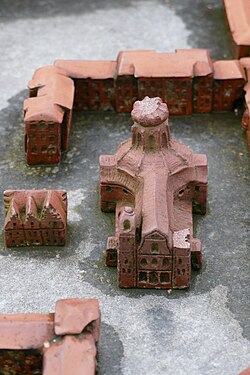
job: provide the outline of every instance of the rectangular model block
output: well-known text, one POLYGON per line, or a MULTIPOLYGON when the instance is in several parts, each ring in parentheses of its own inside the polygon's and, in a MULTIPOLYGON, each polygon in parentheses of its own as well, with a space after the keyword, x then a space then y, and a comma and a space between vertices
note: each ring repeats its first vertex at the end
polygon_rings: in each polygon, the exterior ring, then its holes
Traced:
POLYGON ((66 239, 67 211, 67 192, 59 190, 8 190, 4 192, 5 217, 4 230, 6 247, 23 246, 48 245, 59 246, 64 246, 66 239))
POLYGON ((119 52, 116 60, 97 61, 57 60, 54 65, 38 69, 29 83, 30 98, 26 99, 24 103, 25 145, 26 160, 28 164, 55 164, 60 161, 61 153, 67 149, 72 121, 72 107, 81 110, 105 110, 114 109, 118 112, 130 112, 135 101, 146 96, 153 97, 161 97, 164 102, 168 104, 170 114, 183 115, 235 109, 244 100, 244 84, 246 80, 244 70, 237 60, 212 61, 208 49, 178 49, 173 53, 160 53, 153 50, 125 51, 119 52))
POLYGON ((28 85, 30 94, 30 97, 24 101, 25 147, 26 160, 28 164, 57 164, 60 160, 61 152, 67 149, 69 140, 69 136, 72 120, 72 112, 74 96, 74 83, 72 79, 68 77, 66 72, 61 68, 53 66, 47 66, 37 70, 28 85))
POLYGON ((246 78, 243 67, 238 60, 229 60, 227 61, 218 61, 214 62, 214 88, 213 105, 213 109, 218 111, 229 110, 233 107, 235 102, 241 98, 243 102, 243 91, 246 80, 246 78))
POLYGON ((92 299, 67 299, 57 301, 55 313, 45 314, 10 314, 0 315, 0 370, 5 374, 14 374, 69 375, 96 375, 96 364, 97 346, 99 338, 100 324, 100 313, 98 300, 92 299))

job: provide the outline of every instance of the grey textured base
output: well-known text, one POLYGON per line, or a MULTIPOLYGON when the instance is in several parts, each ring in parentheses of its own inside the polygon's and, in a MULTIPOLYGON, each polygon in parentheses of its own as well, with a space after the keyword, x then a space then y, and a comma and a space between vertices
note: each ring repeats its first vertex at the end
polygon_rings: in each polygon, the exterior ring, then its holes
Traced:
MULTIPOLYGON (((216 58, 230 57, 229 41, 221 1, 197 1, 194 6, 190 0, 153 1, 59 1, 52 6, 50 1, 11 1, 2 1, 0 16, 3 27, 0 36, 1 55, 0 118, 0 159, 1 191, 10 188, 54 188, 67 190, 69 194, 68 240, 65 248, 39 248, 5 249, 2 231, 0 238, 0 313, 53 311, 55 301, 60 298, 72 297, 98 297, 101 303, 102 315, 102 336, 99 349, 100 375, 169 375, 235 375, 250 364, 250 276, 248 232, 249 222, 249 174, 246 141, 240 127, 240 118, 231 113, 225 113, 171 118, 172 135, 189 146, 195 152, 207 153, 209 161, 209 213, 195 218, 196 235, 203 241, 204 268, 201 273, 193 275, 190 289, 186 291, 122 290, 117 287, 117 271, 104 265, 104 252, 107 236, 113 233, 114 215, 100 213, 98 190, 98 156, 103 153, 113 153, 120 142, 130 136, 130 115, 107 112, 75 114, 70 146, 60 165, 51 167, 29 167, 24 163, 23 144, 22 101, 27 94, 23 89, 37 67, 50 64, 57 58, 80 59, 115 58, 120 49, 155 49, 159 51, 190 47, 208 47, 216 58)), ((2 206, 0 219, 2 228, 4 217, 2 206)))

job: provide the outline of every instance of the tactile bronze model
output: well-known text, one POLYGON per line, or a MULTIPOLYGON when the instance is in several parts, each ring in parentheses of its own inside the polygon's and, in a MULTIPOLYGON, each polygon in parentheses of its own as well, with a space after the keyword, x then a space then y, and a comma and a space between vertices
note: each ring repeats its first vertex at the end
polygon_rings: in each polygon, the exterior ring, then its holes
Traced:
POLYGON ((132 138, 120 144, 115 155, 101 155, 100 160, 100 185, 101 209, 106 212, 116 211, 116 222, 115 237, 108 237, 106 253, 106 264, 110 266, 117 266, 119 277, 119 286, 127 288, 133 287, 152 288, 187 288, 190 282, 191 265, 200 270, 202 264, 201 249, 201 242, 193 237, 192 212, 204 214, 206 210, 207 196, 207 156, 200 154, 193 154, 188 147, 171 138, 168 122, 169 115, 167 106, 159 97, 153 98, 146 97, 141 101, 135 102, 131 115, 134 122, 132 129, 132 138))
POLYGON ((79 375, 83 374, 90 375, 95 375, 97 367, 96 365, 97 345, 99 339, 100 323, 100 313, 98 300, 94 299, 67 299, 57 301, 56 306, 55 313, 43 314, 0 314, 0 370, 1 374, 10 374, 31 375, 35 374, 48 375, 79 375))
POLYGON ((5 216, 4 232, 5 234, 5 242, 8 247, 21 246, 48 245, 59 246, 65 245, 66 236, 67 214, 67 192, 59 190, 8 190, 4 192, 5 216))

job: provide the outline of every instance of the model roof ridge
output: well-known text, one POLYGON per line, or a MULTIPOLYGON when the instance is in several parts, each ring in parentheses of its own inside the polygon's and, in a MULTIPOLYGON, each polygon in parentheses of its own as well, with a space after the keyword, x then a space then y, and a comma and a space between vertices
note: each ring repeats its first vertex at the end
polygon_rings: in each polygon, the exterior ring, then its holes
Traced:
POLYGON ((190 49, 192 50, 178 49, 174 52, 158 52, 154 50, 130 51, 122 51, 118 54, 117 63, 118 64, 117 71, 117 75, 135 75, 135 77, 168 77, 172 76, 187 77, 192 77, 195 75, 207 75, 212 73, 213 71, 212 61, 208 50, 204 49, 190 49), (180 60, 180 56, 186 59, 184 61, 180 60))
POLYGON ((56 67, 60 67, 66 71, 68 76, 74 79, 78 78, 81 79, 88 79, 86 78, 95 79, 113 79, 116 74, 116 70, 117 62, 112 60, 56 60, 54 63, 56 67))
POLYGON ((32 97, 25 99, 24 103, 25 121, 35 121, 40 119, 43 120, 53 121, 61 123, 64 115, 64 109, 70 110, 73 108, 74 94, 74 83, 72 79, 66 75, 66 70, 52 66, 47 66, 47 67, 38 69, 35 73, 31 82, 29 82, 28 86, 31 90, 37 87, 37 96, 32 97))
POLYGON ((237 44, 249 46, 250 42, 250 5, 249 1, 243 0, 224 0, 226 7, 227 14, 228 20, 232 34, 233 38, 237 44))
POLYGON ((26 207, 26 220, 29 217, 33 217, 37 219, 38 219, 38 212, 37 205, 35 201, 33 196, 31 195, 30 194, 27 198, 26 207))
POLYGON ((43 347, 45 341, 51 341, 54 337, 54 313, 45 314, 41 314, 33 313, 26 314, 22 314, 0 314, 0 328, 1 332, 0 337, 0 349, 16 350, 30 348, 34 349, 43 347))
MULTIPOLYGON (((9 359, 8 350, 15 350, 20 351, 37 349, 42 358, 41 364, 42 368, 37 368, 42 375, 81 374, 95 375, 97 370, 96 365, 97 344, 99 340, 100 328, 100 313, 99 304, 97 300, 71 299, 59 300, 56 306, 55 313, 41 314, 0 314, 0 348, 3 352, 1 358, 5 359, 4 349, 7 351, 7 358, 9 359)), ((22 362, 26 359, 21 356, 20 363, 20 372, 22 362)))
POLYGON ((10 204, 8 214, 6 219, 11 220, 16 218, 17 219, 21 222, 21 217, 19 208, 17 203, 15 199, 13 198, 12 197, 10 204))
POLYGON ((246 80, 246 75, 243 67, 239 60, 216 60, 218 61, 214 61, 214 79, 220 80, 235 79, 242 79, 246 80))
POLYGON ((74 94, 74 83, 72 79, 58 74, 54 74, 52 80, 38 90, 37 97, 47 96, 48 98, 52 99, 53 103, 58 105, 62 107, 62 108, 71 109, 73 108, 74 94))
POLYGON ((64 116, 64 112, 63 108, 59 105, 55 104, 51 102, 51 98, 47 95, 43 96, 31 97, 24 100, 24 106, 23 104, 24 112, 25 116, 24 117, 25 122, 40 121, 51 121, 57 123, 62 123, 62 121, 64 116))
POLYGON ((42 213, 43 216, 48 214, 53 216, 52 217, 56 219, 61 219, 64 223, 66 220, 66 211, 62 204, 61 200, 59 198, 59 194, 63 193, 61 192, 63 191, 47 190, 45 196, 42 213), (60 217, 57 216, 59 215, 60 217))
MULTIPOLYGON (((24 191, 26 190, 14 191, 9 190, 4 193, 10 192, 9 196, 10 202, 8 211, 9 215, 7 215, 6 219, 6 223, 11 217, 16 216, 21 221, 20 209, 21 211, 25 208, 25 212, 24 219, 26 219, 31 215, 40 220, 42 218, 38 216, 38 212, 42 211, 47 208, 51 207, 60 215, 61 219, 66 219, 66 210, 65 203, 62 203, 59 198, 59 194, 63 199, 64 192, 65 194, 66 192, 58 190, 32 190, 24 191), (25 195, 25 199, 22 197, 18 204, 19 197, 23 192, 25 195), (54 204, 50 203, 53 199, 54 204)), ((9 203, 5 202, 6 208, 9 203)))
POLYGON ((52 80, 54 79, 54 75, 56 74, 68 77, 67 72, 67 71, 60 67, 57 67, 53 65, 46 65, 48 66, 41 67, 37 69, 33 75, 32 79, 28 82, 28 88, 31 89, 39 88, 46 85, 47 84, 52 80))

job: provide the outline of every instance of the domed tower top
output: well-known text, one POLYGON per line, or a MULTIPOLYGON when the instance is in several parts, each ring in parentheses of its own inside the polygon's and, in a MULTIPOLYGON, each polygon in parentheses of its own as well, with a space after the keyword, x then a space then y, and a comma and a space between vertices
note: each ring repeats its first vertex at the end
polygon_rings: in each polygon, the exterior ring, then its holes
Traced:
POLYGON ((157 151, 163 148, 168 148, 170 141, 170 132, 168 123, 169 113, 168 109, 167 104, 162 102, 161 98, 157 97, 153 98, 146 97, 141 101, 135 101, 131 115, 132 119, 134 122, 132 129, 132 142, 133 146, 138 147, 142 147, 146 151, 152 152, 157 151))

